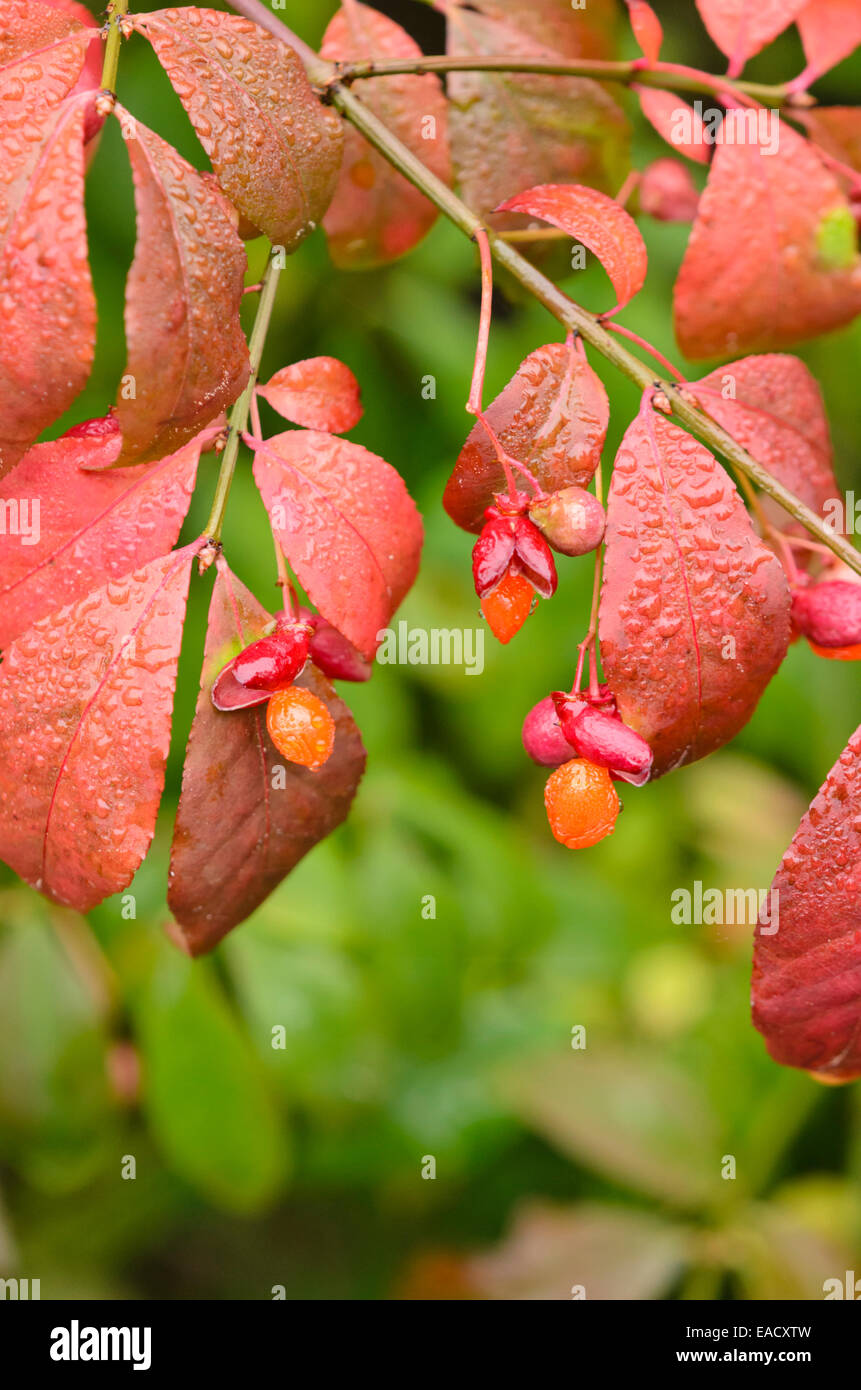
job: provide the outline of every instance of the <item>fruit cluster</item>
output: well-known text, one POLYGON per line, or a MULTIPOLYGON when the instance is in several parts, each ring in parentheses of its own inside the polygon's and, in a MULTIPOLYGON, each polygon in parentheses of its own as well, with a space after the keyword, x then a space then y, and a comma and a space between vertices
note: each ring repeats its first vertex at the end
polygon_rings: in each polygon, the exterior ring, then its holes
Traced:
POLYGON ((367 680, 371 668, 337 630, 319 616, 301 608, 295 616, 281 614, 274 621, 274 629, 239 652, 220 672, 212 688, 212 702, 218 710, 228 712, 267 703, 267 729, 273 744, 286 759, 313 772, 323 767, 333 751, 336 725, 326 704, 315 693, 294 684, 309 660, 330 679, 367 680))

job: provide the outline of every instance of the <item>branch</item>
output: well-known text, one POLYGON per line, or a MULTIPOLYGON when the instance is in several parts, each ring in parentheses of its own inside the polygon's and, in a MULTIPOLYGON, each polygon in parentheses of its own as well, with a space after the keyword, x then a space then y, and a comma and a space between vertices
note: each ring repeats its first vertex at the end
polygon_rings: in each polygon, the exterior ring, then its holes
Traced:
POLYGON ((107 23, 108 32, 105 48, 101 81, 101 90, 115 95, 122 30, 121 21, 128 11, 129 0, 114 0, 108 8, 109 12, 107 23))
POLYGON ((227 443, 222 458, 211 513, 204 533, 213 543, 220 541, 228 497, 236 465, 241 437, 246 428, 274 303, 281 267, 283 248, 273 247, 261 284, 258 308, 249 343, 250 371, 246 386, 232 408, 229 419, 227 443))
MULTIPOLYGON (((605 329, 599 318, 582 309, 507 242, 489 231, 488 238, 492 254, 560 323, 573 331, 645 391, 657 389, 666 394, 674 419, 771 497, 852 570, 861 576, 861 555, 735 441, 718 423, 693 404, 683 386, 656 378, 653 372, 605 329)), ((336 81, 329 86, 329 100, 371 144, 471 240, 485 224, 393 134, 351 89, 336 81)), ((295 36, 258 0, 234 0, 233 7, 295 47, 295 36)), ((313 81, 321 82, 321 69, 330 68, 314 55, 308 66, 313 81)), ((726 79, 720 79, 721 88, 726 90, 726 79)))

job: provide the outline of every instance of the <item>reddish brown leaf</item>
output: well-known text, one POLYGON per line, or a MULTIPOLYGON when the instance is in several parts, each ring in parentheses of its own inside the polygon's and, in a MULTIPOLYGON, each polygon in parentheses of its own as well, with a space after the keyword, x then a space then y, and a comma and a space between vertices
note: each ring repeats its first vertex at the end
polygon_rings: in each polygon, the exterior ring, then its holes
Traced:
POLYGON ((816 76, 826 72, 851 54, 861 43, 861 7, 856 0, 808 0, 796 18, 809 68, 808 76, 811 82, 816 76))
MULTIPOLYGON (((61 97, 73 89, 81 73, 89 52, 88 40, 94 36, 84 34, 84 26, 93 27, 96 22, 83 6, 64 3, 59 0, 0 0, 0 70, 26 59, 39 68, 38 83, 44 81, 49 64, 52 69, 52 81, 59 84, 61 97), (66 42, 71 36, 76 36, 70 45, 66 42)), ((94 43, 93 48, 97 54, 100 46, 94 43)))
MULTIPOLYGON (((435 206, 350 127, 346 131, 344 157, 337 189, 323 221, 334 263, 345 268, 363 268, 383 264, 408 252, 423 238, 438 216, 435 206)), ((452 179, 447 136, 447 104, 440 80, 434 74, 382 77, 362 85, 362 99, 386 126, 446 184, 452 179)), ((421 49, 400 26, 383 14, 355 1, 335 14, 325 33, 320 56, 333 61, 414 59, 421 57, 421 49)))
POLYGON ((359 384, 351 370, 343 363, 333 357, 323 356, 294 363, 278 371, 266 385, 258 387, 258 393, 280 414, 293 423, 309 428, 343 433, 353 428, 362 417, 359 384))
POLYGON ((177 665, 191 564, 197 544, 158 559, 38 622, 8 647, 0 671, 0 850, 5 861, 28 882, 56 901, 84 912, 128 885, 150 846, 163 786, 177 665))
POLYGON ((696 0, 697 8, 712 39, 731 62, 729 76, 738 76, 747 61, 780 34, 793 21, 807 0, 696 0))
POLYGON ((645 57, 651 63, 658 62, 663 38, 662 26, 652 7, 644 0, 626 0, 633 34, 645 57))
POLYGON ((255 451, 254 474, 279 542, 316 608, 368 658, 372 658, 380 642, 379 636, 416 579, 422 542, 422 520, 399 474, 387 462, 361 446, 319 431, 291 431, 263 442, 247 441, 255 451))
POLYGON ((654 777, 710 753, 733 737, 751 716, 759 698, 786 653, 790 632, 788 587, 780 562, 757 538, 732 482, 702 444, 648 408, 629 426, 616 457, 608 503, 604 578, 600 609, 600 638, 603 667, 623 719, 651 744, 655 757, 654 777))
POLYGON ((530 188, 506 201, 496 210, 517 212, 549 222, 583 244, 597 256, 612 282, 618 301, 609 314, 625 306, 644 284, 648 260, 645 244, 635 222, 617 202, 594 189, 577 185, 548 184, 530 188))
POLYGON ((13 467, 39 433, 68 407, 86 384, 92 364, 95 344, 96 308, 88 261, 85 217, 83 132, 87 97, 79 96, 58 105, 64 91, 77 79, 84 50, 76 36, 36 57, 10 65, 0 75, 0 108, 4 114, 0 149, 4 167, 0 190, 0 300, 4 307, 0 352, 0 477, 13 467), (26 66, 29 78, 25 81, 18 71, 26 66))
POLYGON ((861 312, 861 262, 858 258, 854 217, 835 178, 826 170, 807 141, 781 121, 778 150, 769 155, 757 143, 719 144, 675 289, 674 308, 677 337, 683 352, 692 359, 734 353, 740 350, 778 347, 840 327, 861 312))
MULTIPOLYGON (((79 431, 33 447, 0 485, 0 506, 6 509, 6 534, 0 534, 0 646, 4 647, 39 618, 75 601, 111 579, 118 579, 166 552, 175 544, 190 502, 203 440, 201 436, 159 463, 116 470, 82 471, 81 462, 95 451, 104 450, 104 436, 82 436, 79 431), (9 524, 10 515, 16 522, 14 530, 9 524)), ((113 454, 119 450, 119 434, 113 434, 113 454)))
POLYGON ((832 1081, 849 1081, 861 1075, 861 728, 855 732, 805 815, 773 881, 771 903, 764 914, 755 937, 753 983, 753 1018, 773 1059, 784 1064, 804 1068, 832 1081))
MULTIPOLYGON (((786 354, 765 354, 730 363, 689 386, 704 409, 785 486, 816 512, 822 515, 826 504, 842 497, 833 470, 833 454, 824 404, 818 384, 801 359, 786 354)), ((775 519, 788 528, 792 521, 782 508, 775 508, 775 519)))
POLYGON ((644 170, 638 188, 640 211, 661 221, 692 222, 697 212, 700 194, 688 168, 679 161, 672 158, 667 157, 656 160, 644 170))
POLYGON ((126 328, 128 359, 116 406, 123 437, 121 464, 159 459, 184 445, 239 395, 248 378, 248 350, 238 317, 247 259, 223 199, 212 182, 205 181, 170 145, 117 107, 122 121, 135 132, 127 141, 135 185, 138 241, 126 289, 126 328))
MULTIPOLYGON (((465 200, 481 215, 488 212, 519 189, 539 182, 581 182, 616 193, 628 170, 629 125, 617 102, 598 84, 586 78, 464 72, 449 75, 451 150, 465 200)), ((615 5, 608 0, 591 0, 585 10, 575 11, 567 0, 468 0, 447 0, 449 55, 463 57, 510 55, 551 60, 615 57, 615 5)), ((509 218, 505 226, 523 225, 521 219, 509 218)))
POLYGON ((167 9, 135 16, 133 23, 148 38, 186 110, 225 192, 238 211, 277 244, 291 251, 320 221, 334 192, 341 162, 343 141, 340 117, 316 99, 298 55, 258 26, 238 16, 196 7, 167 9))
POLYGON ((211 949, 226 932, 250 915, 294 866, 315 845, 345 819, 364 769, 365 755, 359 733, 348 710, 324 677, 310 665, 297 683, 309 689, 326 703, 336 723, 335 747, 327 763, 316 774, 285 761, 271 743, 266 728, 265 707, 221 713, 211 704, 211 686, 222 667, 271 623, 270 616, 220 559, 211 604, 199 699, 187 751, 171 856, 168 901, 190 952, 196 955, 211 949))
MULTIPOLYGON (((571 485, 587 486, 598 465, 608 426, 609 406, 605 388, 584 357, 569 344, 553 342, 531 353, 484 414, 510 456, 528 467, 544 490, 550 493, 571 485)), ((450 517, 467 531, 480 532, 485 508, 491 504, 495 493, 506 491, 505 474, 485 429, 479 422, 471 430, 446 487, 443 504, 450 517)))
POLYGON ((646 87, 635 84, 633 88, 637 95, 644 115, 663 139, 679 152, 700 163, 709 164, 712 146, 706 137, 706 131, 701 117, 696 110, 675 93, 661 89, 646 87))

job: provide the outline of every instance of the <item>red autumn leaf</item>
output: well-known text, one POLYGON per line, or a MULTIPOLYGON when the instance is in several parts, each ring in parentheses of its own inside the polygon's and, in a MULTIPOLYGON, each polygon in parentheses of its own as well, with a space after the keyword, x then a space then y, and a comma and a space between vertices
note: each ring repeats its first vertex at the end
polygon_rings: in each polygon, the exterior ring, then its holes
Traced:
POLYGON ((753 980, 753 1019, 775 1061, 809 1070, 826 1080, 847 1081, 861 1076, 861 728, 855 732, 804 817, 772 884, 772 895, 755 937, 753 980))
POLYGON ((336 358, 323 356, 294 363, 280 370, 264 385, 257 388, 259 394, 283 417, 298 425, 340 434, 352 429, 362 417, 359 384, 351 370, 336 358))
POLYGON ((663 36, 662 26, 652 7, 644 0, 626 0, 631 26, 634 36, 642 51, 644 56, 651 64, 659 60, 663 36))
MULTIPOLYGON (((718 144, 675 289, 673 310, 680 348, 690 359, 784 346, 844 325, 861 312, 861 261, 858 257, 854 217, 836 179, 822 164, 808 142, 781 120, 778 149, 769 154, 757 143, 718 144)), ((741 115, 756 117, 754 110, 741 115)))
POLYGON ((134 177, 138 236, 135 257, 128 277, 125 314, 128 360, 116 407, 124 442, 119 464, 159 459, 185 444, 239 395, 248 379, 248 350, 238 316, 247 257, 216 185, 206 181, 165 141, 117 107, 126 129, 134 132, 127 142, 134 177))
POLYGON ((817 76, 826 72, 851 54, 861 43, 861 7, 856 0, 808 0, 796 18, 809 68, 808 76, 811 82, 817 76))
POLYGON ((255 451, 254 475, 283 551, 315 606, 365 657, 372 659, 379 643, 378 632, 386 626, 416 578, 422 542, 422 520, 398 472, 382 459, 361 446, 322 432, 301 430, 284 433, 263 442, 246 440, 255 451))
POLYGON ((738 76, 748 59, 754 56, 782 32, 795 18, 808 0, 696 0, 697 8, 713 41, 730 60, 729 77, 738 76))
POLYGON ((176 674, 189 577, 197 543, 160 558, 37 622, 7 648, 0 671, 0 842, 3 858, 23 879, 55 901, 84 912, 128 885, 150 846, 163 787, 176 674))
MULTIPOLYGON (((616 192, 629 170, 629 124, 622 110, 602 86, 588 78, 478 72, 451 73, 446 86, 451 105, 449 120, 454 164, 466 202, 480 215, 489 212, 516 189, 540 182, 578 181, 616 192)), ((615 57, 615 0, 592 0, 578 12, 565 0, 446 0, 447 52, 454 57, 482 57, 506 54, 555 60, 615 57)), ((510 218, 505 226, 521 225, 520 219, 510 218)))
MULTIPOLYGON (((833 454, 825 409, 818 383, 804 363, 793 355, 767 354, 729 363, 689 386, 701 405, 726 431, 783 484, 813 510, 821 515, 826 504, 842 497, 833 470, 833 454)), ((774 509, 783 527, 797 526, 780 507, 774 509)))
POLYGON ((788 588, 783 569, 774 554, 759 541, 731 481, 704 445, 650 409, 642 411, 626 432, 615 461, 608 502, 605 563, 599 626, 603 668, 623 719, 651 744, 655 756, 654 777, 704 756, 730 740, 749 719, 761 695, 785 655, 790 633, 788 588))
POLYGON ((810 110, 799 109, 798 119, 802 121, 811 140, 829 155, 861 173, 861 107, 817 107, 810 110))
POLYGON ((648 259, 644 241, 633 219, 616 201, 594 189, 576 185, 548 184, 531 188, 509 199, 496 210, 518 212, 550 222, 584 245, 597 256, 612 282, 619 301, 608 313, 613 313, 624 306, 640 289, 645 281, 648 259))
MULTIPOLYGON (((512 379, 486 410, 486 417, 507 453, 530 470, 544 490, 551 493, 570 485, 587 486, 599 463, 609 421, 609 404, 603 384, 580 353, 568 343, 552 343, 535 350, 523 361, 512 379)), ((494 494, 506 491, 506 478, 495 450, 480 421, 472 428, 444 492, 443 504, 450 517, 462 528, 475 533, 482 529, 484 509, 492 503, 494 494)))
POLYGON ((639 205, 642 212, 660 221, 692 222, 696 215, 699 203, 700 193, 688 168, 679 161, 671 158, 662 158, 655 161, 644 170, 638 186, 639 205))
MULTIPOLYGON (((353 129, 348 127, 340 177, 335 194, 323 222, 334 264, 346 268, 364 268, 386 263, 409 251, 421 240, 439 216, 435 206, 353 129)), ((387 127, 445 183, 451 181, 451 165, 447 137, 447 102, 438 76, 408 74, 377 78, 362 87, 362 99, 387 127)), ((324 35, 320 56, 330 61, 417 59, 422 50, 400 26, 384 15, 355 0, 334 15, 324 35)))
POLYGON ((48 71, 46 60, 51 65, 50 82, 60 86, 59 96, 64 96, 75 88, 91 49, 98 55, 100 44, 88 42, 96 36, 85 34, 85 26, 93 28, 96 23, 85 7, 60 0, 0 0, 0 70, 28 59, 39 67, 37 82, 44 81, 48 71), (71 44, 67 42, 73 36, 71 44))
POLYGON ((226 932, 250 915, 299 860, 346 817, 364 768, 365 754, 359 733, 348 710, 320 673, 310 665, 297 682, 324 700, 336 723, 335 745, 329 760, 316 774, 285 761, 272 744, 267 733, 265 707, 221 713, 212 706, 211 687, 218 673, 243 647, 261 635, 272 619, 220 558, 211 604, 199 699, 188 745, 171 855, 168 902, 191 954, 209 951, 226 932))
POLYGON ((711 157, 711 145, 706 137, 706 131, 701 117, 697 111, 675 93, 669 91, 634 84, 633 89, 636 93, 644 115, 663 139, 679 152, 700 163, 708 164, 711 157))
POLYGON ((243 17, 189 6, 134 16, 133 25, 148 38, 189 116, 224 191, 238 211, 277 244, 291 251, 320 221, 334 191, 341 162, 343 141, 340 117, 316 98, 299 57, 292 49, 243 17))
POLYGON ((0 75, 0 107, 3 113, 2 152, 4 168, 0 189, 0 300, 4 307, 0 349, 0 478, 13 467, 39 433, 69 406, 86 384, 92 364, 95 344, 96 308, 88 262, 84 203, 84 122, 87 97, 79 96, 57 105, 66 86, 75 82, 84 50, 74 34, 71 40, 46 53, 9 66, 0 75), (17 72, 25 64, 30 77, 26 82, 17 72))
MULTIPOLYGON (((82 471, 81 463, 95 452, 105 450, 104 436, 82 435, 79 431, 33 447, 0 486, 0 506, 5 507, 6 533, 0 536, 0 646, 4 647, 35 621, 79 599, 110 579, 117 579, 172 549, 188 510, 203 441, 202 436, 156 464, 101 471, 82 471), (33 542, 22 527, 25 520, 36 535, 33 542), (15 534, 9 524, 10 508, 17 522, 15 534)), ((119 449, 119 433, 115 431, 111 441, 114 456, 119 449)))

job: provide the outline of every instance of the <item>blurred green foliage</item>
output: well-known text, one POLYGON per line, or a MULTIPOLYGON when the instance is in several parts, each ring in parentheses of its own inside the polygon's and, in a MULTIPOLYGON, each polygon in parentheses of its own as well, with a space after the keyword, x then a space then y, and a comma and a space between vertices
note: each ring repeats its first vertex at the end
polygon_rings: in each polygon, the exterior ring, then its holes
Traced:
MULTIPOLYGON (((587 619, 591 563, 565 563, 557 599, 541 608, 509 650, 490 645, 480 678, 451 667, 379 667, 371 684, 344 689, 366 738, 370 766, 348 824, 308 857, 269 901, 207 960, 190 965, 164 935, 167 850, 196 692, 210 580, 193 581, 165 801, 154 848, 126 898, 107 901, 86 922, 45 903, 3 870, 0 879, 0 1272, 41 1278, 43 1297, 267 1298, 281 1284, 289 1297, 357 1298, 454 1292, 465 1268, 435 1254, 493 1247, 517 1220, 523 1239, 469 1270, 506 1297, 591 1282, 591 1296, 822 1297, 822 1280, 861 1266, 861 1114, 855 1088, 831 1091, 771 1063, 748 1017, 750 929, 673 926, 669 895, 678 886, 767 886, 807 802, 858 722, 858 669, 820 661, 797 645, 734 747, 629 796, 615 837, 576 857, 551 841, 543 815, 542 774, 523 757, 518 727, 532 703, 566 678, 587 619), (572 1028, 586 1028, 588 1051, 571 1052, 572 1028), (736 1179, 720 1176, 727 1154, 736 1158, 736 1179)), ((480 620, 469 580, 469 540, 442 515, 439 494, 469 425, 464 412, 477 318, 475 249, 442 222, 414 254, 385 271, 356 276, 334 272, 319 234, 290 260, 266 350, 264 376, 289 361, 326 352, 345 359, 361 377, 366 415, 352 436, 399 467, 427 519, 422 576, 400 615, 417 627, 476 627, 480 620), (425 376, 436 378, 436 399, 422 399, 425 376)), ((92 257, 101 308, 99 355, 90 387, 63 424, 105 411, 124 363, 122 292, 135 238, 130 181, 117 128, 106 129, 87 193, 92 257)), ((825 390, 841 482, 857 489, 857 381, 861 372, 861 324, 800 350, 825 390)), ((178 101, 142 39, 122 50, 122 101, 202 168, 204 159, 178 101)), ((265 603, 277 600, 267 523, 245 457, 232 492, 224 540, 231 565, 265 603)), ((670 293, 688 229, 644 221, 651 275, 624 320, 674 358, 670 293)), ((488 399, 530 350, 560 331, 538 306, 501 293, 491 339, 488 399)), ((721 70, 720 61, 690 7, 663 5, 668 57, 721 70)), ((597 362, 612 402, 608 461, 637 403, 632 385, 597 362)), ((750 76, 776 81, 801 69, 800 48, 790 33, 752 64, 750 76)), ((286 19, 315 43, 335 4, 288 0, 286 19)), ((858 55, 821 84, 822 100, 851 103, 861 74, 858 55)), ((217 464, 206 459, 185 536, 203 529, 217 464)), ((567 286, 589 308, 607 302, 602 272, 590 267, 567 286)), ((635 115, 637 165, 665 151, 635 115)), ((249 246, 252 281, 266 254, 262 241, 249 246)))

